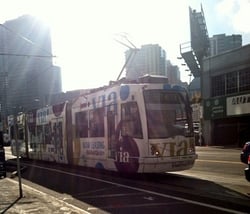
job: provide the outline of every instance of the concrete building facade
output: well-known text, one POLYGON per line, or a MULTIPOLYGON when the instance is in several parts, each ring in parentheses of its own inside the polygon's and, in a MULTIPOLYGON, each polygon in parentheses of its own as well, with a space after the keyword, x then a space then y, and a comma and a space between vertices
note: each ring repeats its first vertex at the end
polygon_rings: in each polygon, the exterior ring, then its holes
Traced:
POLYGON ((224 34, 220 34, 216 35, 212 35, 214 36, 209 38, 210 42, 210 56, 212 56, 220 54, 226 51, 241 47, 242 45, 242 35, 236 34, 228 36, 227 36, 224 34))
POLYGON ((241 147, 245 141, 250 140, 250 63, 250 45, 247 45, 240 48, 236 49, 211 57, 205 58, 203 61, 202 83, 203 103, 203 132, 205 143, 213 145, 237 145, 241 147))

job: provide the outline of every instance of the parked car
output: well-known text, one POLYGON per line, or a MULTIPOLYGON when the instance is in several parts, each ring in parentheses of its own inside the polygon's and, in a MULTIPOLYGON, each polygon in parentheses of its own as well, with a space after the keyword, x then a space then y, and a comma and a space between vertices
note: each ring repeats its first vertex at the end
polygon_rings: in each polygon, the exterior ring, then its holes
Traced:
POLYGON ((244 164, 248 164, 248 167, 244 169, 246 179, 249 181, 250 181, 250 143, 249 141, 245 143, 241 152, 240 156, 241 162, 246 163, 244 164))

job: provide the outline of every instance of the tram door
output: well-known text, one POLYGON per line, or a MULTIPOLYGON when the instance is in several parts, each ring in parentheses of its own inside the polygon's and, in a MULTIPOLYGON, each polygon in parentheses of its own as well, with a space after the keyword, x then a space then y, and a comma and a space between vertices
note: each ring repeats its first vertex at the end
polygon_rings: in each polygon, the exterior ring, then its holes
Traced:
POLYGON ((107 121, 108 137, 108 154, 109 158, 113 158, 114 160, 115 156, 116 141, 115 136, 115 115, 114 111, 108 111, 107 114, 107 121))

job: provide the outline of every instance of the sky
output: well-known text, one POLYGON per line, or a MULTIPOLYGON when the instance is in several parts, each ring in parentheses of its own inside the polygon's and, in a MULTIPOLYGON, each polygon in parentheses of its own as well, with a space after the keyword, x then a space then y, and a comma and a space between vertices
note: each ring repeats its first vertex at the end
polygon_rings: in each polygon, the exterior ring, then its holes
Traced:
MULTIPOLYGON (((195 9, 200 13, 202 4, 205 17, 208 33, 210 37, 217 34, 224 34, 228 35, 237 34, 242 34, 243 45, 250 44, 250 29, 248 21, 250 18, 250 0, 177 0, 173 1, 161 0, 21 0, 0 0, 1 4, 0 11, 0 23, 13 19, 26 14, 32 15, 37 17, 48 25, 51 29, 52 47, 52 54, 56 56, 53 64, 61 67, 62 77, 62 87, 63 91, 100 87, 108 84, 110 80, 116 80, 125 62, 125 52, 128 48, 118 42, 119 41, 126 42, 122 36, 124 35, 138 48, 146 44, 158 44, 166 51, 167 59, 180 68, 182 81, 189 82, 189 73, 187 72, 182 60, 177 59, 180 55, 180 43, 190 42, 189 7, 195 9)), ((122 76, 126 75, 124 71, 122 76)))

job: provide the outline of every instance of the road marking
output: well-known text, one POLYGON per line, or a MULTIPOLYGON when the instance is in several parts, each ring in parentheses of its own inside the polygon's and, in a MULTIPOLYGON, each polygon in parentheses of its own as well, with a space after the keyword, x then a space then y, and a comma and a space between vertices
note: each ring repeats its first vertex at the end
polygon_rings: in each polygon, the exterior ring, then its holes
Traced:
POLYGON ((155 200, 154 199, 153 197, 149 196, 148 197, 144 197, 144 199, 151 201, 155 200))
POLYGON ((149 207, 153 207, 153 206, 157 207, 162 206, 168 206, 168 207, 172 205, 176 205, 183 204, 183 202, 177 201, 179 202, 175 202, 159 203, 145 203, 131 204, 127 204, 111 205, 96 208, 90 207, 87 209, 89 210, 99 210, 99 209, 101 210, 117 208, 134 208, 149 207))
POLYGON ((212 160, 206 160, 202 159, 204 160, 198 159, 196 159, 196 161, 201 162, 206 162, 219 163, 234 164, 242 164, 240 165, 244 164, 240 162, 226 161, 212 160))
POLYGON ((206 207, 218 210, 236 214, 244 214, 244 212, 242 212, 226 208, 204 203, 191 200, 175 196, 165 194, 152 191, 139 188, 122 184, 96 178, 91 177, 83 175, 75 174, 76 173, 67 172, 57 169, 53 169, 45 167, 37 166, 38 165, 27 164, 25 163, 24 165, 30 166, 38 168, 56 172, 64 174, 73 175, 71 176, 79 177, 104 183, 119 186, 117 187, 121 187, 133 190, 145 193, 159 196, 165 198, 169 198, 175 200, 184 202, 197 205, 206 207))

